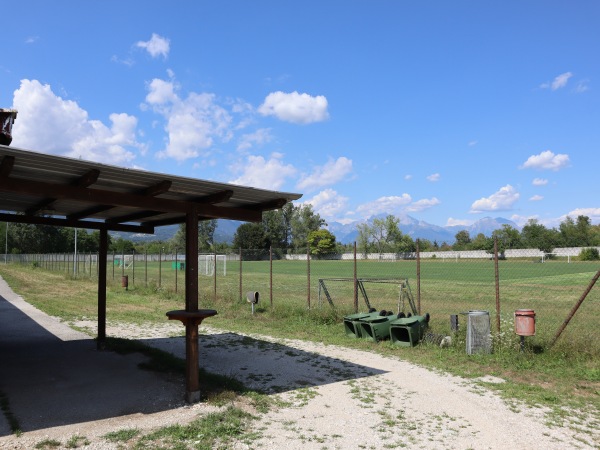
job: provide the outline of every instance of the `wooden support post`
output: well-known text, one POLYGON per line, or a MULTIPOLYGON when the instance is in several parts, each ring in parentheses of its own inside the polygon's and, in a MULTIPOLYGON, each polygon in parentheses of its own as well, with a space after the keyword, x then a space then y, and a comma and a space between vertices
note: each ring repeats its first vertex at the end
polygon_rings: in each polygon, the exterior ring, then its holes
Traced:
POLYGON ((100 351, 105 348, 106 338, 106 287, 107 265, 108 243, 108 233, 107 229, 100 229, 100 236, 98 266, 98 326, 97 347, 100 351))
MULTIPOLYGON (((198 311, 198 212, 194 209, 186 214, 186 260, 185 269, 186 273, 185 304, 185 312, 192 313, 198 311)), ((198 326, 198 322, 193 320, 185 322, 186 330, 186 395, 185 399, 187 403, 197 403, 200 399, 199 376, 198 326)))

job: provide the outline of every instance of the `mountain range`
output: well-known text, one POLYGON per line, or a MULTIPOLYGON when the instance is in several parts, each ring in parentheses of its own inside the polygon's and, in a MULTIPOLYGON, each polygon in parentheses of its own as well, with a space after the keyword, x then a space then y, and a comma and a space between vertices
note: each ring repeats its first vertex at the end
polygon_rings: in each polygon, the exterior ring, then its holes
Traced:
MULTIPOLYGON (((463 225, 445 226, 434 225, 407 215, 396 216, 399 220, 399 227, 402 233, 410 236, 414 239, 426 239, 432 242, 436 241, 440 244, 444 242, 451 244, 455 241, 455 236, 459 231, 467 230, 472 239, 480 233, 490 237, 494 230, 502 228, 505 223, 516 229, 521 229, 515 222, 501 217, 494 218, 490 217, 483 218, 468 226, 463 225)), ((336 236, 337 243, 348 244, 357 240, 358 236, 357 224, 364 223, 371 225, 376 218, 384 219, 388 214, 382 214, 363 221, 358 221, 347 224, 332 222, 328 224, 329 231, 336 236)), ((116 233, 112 235, 136 242, 145 242, 157 240, 167 241, 172 238, 178 229, 178 225, 158 227, 153 235, 126 233, 116 233)), ((237 228, 244 222, 218 219, 213 241, 231 244, 237 228)))

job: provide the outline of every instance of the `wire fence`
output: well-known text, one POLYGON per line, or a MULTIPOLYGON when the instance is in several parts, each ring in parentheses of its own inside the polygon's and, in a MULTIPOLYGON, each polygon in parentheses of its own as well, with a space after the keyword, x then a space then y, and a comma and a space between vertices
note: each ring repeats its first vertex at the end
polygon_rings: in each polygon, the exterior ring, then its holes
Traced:
MULTIPOLYGON (((307 254, 290 254, 286 250, 273 249, 269 250, 246 250, 225 254, 198 254, 198 269, 200 304, 218 301, 245 302, 248 295, 259 299, 262 308, 296 307, 302 309, 333 308, 341 315, 370 309, 431 315, 430 328, 437 333, 446 334, 452 331, 453 319, 463 323, 469 311, 489 311, 492 332, 497 336, 514 334, 515 310, 532 310, 535 315, 535 336, 528 339, 534 344, 545 348, 557 342, 557 348, 600 355, 600 283, 594 285, 600 270, 600 261, 580 261, 574 250, 548 256, 536 250, 522 250, 493 255, 483 252, 451 252, 396 254, 370 254, 352 253, 323 255, 317 258, 307 254)), ((176 252, 167 254, 108 255, 107 278, 128 287, 146 286, 183 293, 185 284, 185 256, 176 252)), ((77 276, 98 276, 98 257, 94 254, 7 255, 7 263, 31 264, 77 276)))

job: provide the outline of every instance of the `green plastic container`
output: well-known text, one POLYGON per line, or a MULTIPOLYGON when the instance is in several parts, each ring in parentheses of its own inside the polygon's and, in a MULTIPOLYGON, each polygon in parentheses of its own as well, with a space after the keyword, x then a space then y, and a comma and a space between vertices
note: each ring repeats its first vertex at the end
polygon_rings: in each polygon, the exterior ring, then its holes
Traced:
POLYGON ((378 311, 371 313, 359 313, 345 316, 343 321, 345 334, 350 337, 355 338, 361 338, 362 336, 360 324, 360 320, 365 320, 379 315, 378 311))
POLYGON ((390 338, 390 323, 399 317, 396 315, 384 316, 376 315, 378 316, 363 319, 359 322, 361 329, 361 338, 376 342, 390 338))
POLYGON ((398 346, 412 347, 417 345, 423 337, 424 333, 428 326, 428 320, 426 316, 414 316, 407 318, 401 318, 392 322, 389 327, 390 339, 392 343, 398 346))

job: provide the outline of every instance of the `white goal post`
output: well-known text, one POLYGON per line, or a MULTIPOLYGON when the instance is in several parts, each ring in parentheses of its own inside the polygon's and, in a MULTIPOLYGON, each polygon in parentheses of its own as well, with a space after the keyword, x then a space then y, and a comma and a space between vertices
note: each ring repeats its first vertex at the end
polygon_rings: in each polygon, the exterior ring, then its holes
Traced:
POLYGON ((544 253, 541 258, 541 262, 544 263, 548 261, 559 259, 563 261, 566 257, 567 263, 571 263, 571 256, 569 255, 565 255, 554 253, 544 253))
POLYGON ((200 275, 211 276, 215 275, 215 267, 217 271, 217 275, 221 275, 225 276, 227 274, 226 271, 227 255, 223 254, 217 254, 212 253, 208 254, 198 254, 198 272, 200 275))

